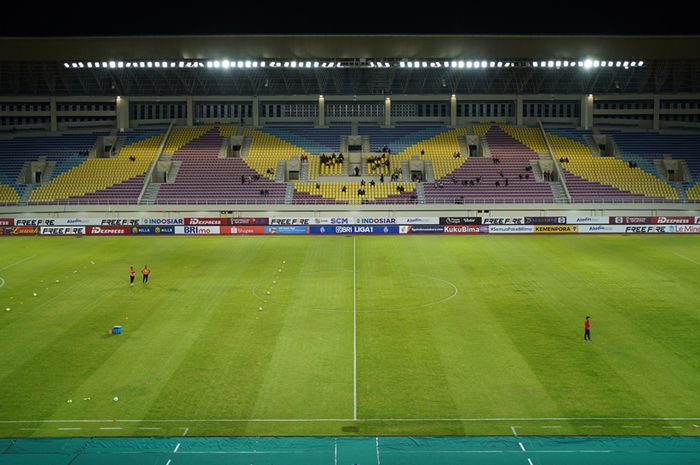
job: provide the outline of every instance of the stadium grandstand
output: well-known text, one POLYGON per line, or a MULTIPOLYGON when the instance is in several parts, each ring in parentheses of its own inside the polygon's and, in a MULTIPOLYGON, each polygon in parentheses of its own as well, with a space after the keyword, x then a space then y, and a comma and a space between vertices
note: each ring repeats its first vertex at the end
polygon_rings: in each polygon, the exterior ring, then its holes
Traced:
POLYGON ((457 464, 700 463, 700 309, 700 54, 700 36, 387 35, 273 35, 58 37, 0 37, 0 310, 0 460, 0 464, 159 464, 457 464))
POLYGON ((693 70, 698 58, 696 37, 635 38, 599 37, 451 37, 419 36, 402 39, 407 49, 398 54, 393 36, 330 37, 321 44, 309 37, 294 40, 310 51, 300 56, 284 36, 255 40, 244 37, 214 37, 205 41, 192 38, 97 38, 84 53, 81 39, 2 39, 0 69, 0 200, 4 205, 119 204, 360 204, 465 204, 520 203, 566 204, 609 203, 686 204, 700 201, 700 100, 693 70), (360 195, 355 183, 400 183, 360 195))

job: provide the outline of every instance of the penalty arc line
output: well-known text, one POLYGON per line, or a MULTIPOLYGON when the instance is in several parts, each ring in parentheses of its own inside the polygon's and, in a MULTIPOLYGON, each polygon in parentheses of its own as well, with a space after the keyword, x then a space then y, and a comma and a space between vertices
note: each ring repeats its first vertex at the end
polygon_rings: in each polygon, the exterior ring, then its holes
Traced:
POLYGON ((36 254, 31 256, 14 263, 13 263, 2 268, 0 268, 0 271, 3 271, 17 265, 36 257, 36 254))
POLYGON ((675 253, 675 255, 693 263, 700 265, 700 262, 697 261, 683 255, 678 253, 675 253))

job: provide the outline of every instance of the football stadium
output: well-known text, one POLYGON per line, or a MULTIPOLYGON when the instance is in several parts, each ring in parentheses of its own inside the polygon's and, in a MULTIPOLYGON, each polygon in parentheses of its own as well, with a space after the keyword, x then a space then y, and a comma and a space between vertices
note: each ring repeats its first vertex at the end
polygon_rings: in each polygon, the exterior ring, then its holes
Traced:
POLYGON ((333 464, 700 464, 700 37, 393 35, 223 36, 0 38, 0 464, 333 464))

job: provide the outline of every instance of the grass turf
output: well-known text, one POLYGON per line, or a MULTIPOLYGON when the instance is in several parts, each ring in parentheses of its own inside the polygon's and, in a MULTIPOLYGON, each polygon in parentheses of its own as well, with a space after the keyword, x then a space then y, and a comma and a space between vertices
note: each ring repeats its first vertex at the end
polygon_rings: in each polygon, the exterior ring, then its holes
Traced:
POLYGON ((700 435, 700 409, 700 253, 695 236, 433 237, 252 237, 6 238, 0 243, 0 436, 133 435, 402 434, 512 434, 512 425, 519 434, 612 434, 700 435), (149 285, 128 286, 128 266, 148 265, 153 269, 149 285), (354 417, 353 346, 354 294, 356 298, 357 384, 357 421, 354 417), (583 344, 583 319, 592 315, 592 344, 583 344), (124 326, 124 335, 110 337, 107 330, 116 323, 124 326), (661 421, 656 418, 697 418, 661 421))

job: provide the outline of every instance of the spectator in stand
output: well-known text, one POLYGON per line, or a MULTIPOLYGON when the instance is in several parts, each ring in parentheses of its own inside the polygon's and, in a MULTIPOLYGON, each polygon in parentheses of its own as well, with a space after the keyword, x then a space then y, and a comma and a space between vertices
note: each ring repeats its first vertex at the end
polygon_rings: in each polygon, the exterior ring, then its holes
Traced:
POLYGON ((508 187, 509 183, 509 181, 507 177, 505 180, 505 187, 508 187))
POLYGON ((375 181, 372 179, 369 184, 371 186, 375 186, 375 181))
POLYGON ((496 187, 500 187, 500 183, 497 179, 497 181, 495 181, 495 185, 496 187))
POLYGON ((380 183, 384 183, 384 175, 382 172, 380 175, 380 183))
POLYGON ((318 191, 320 188, 320 184, 317 182, 315 186, 318 191))
POLYGON ((354 170, 355 172, 355 176, 359 176, 359 171, 360 171, 358 166, 355 166, 354 170))

